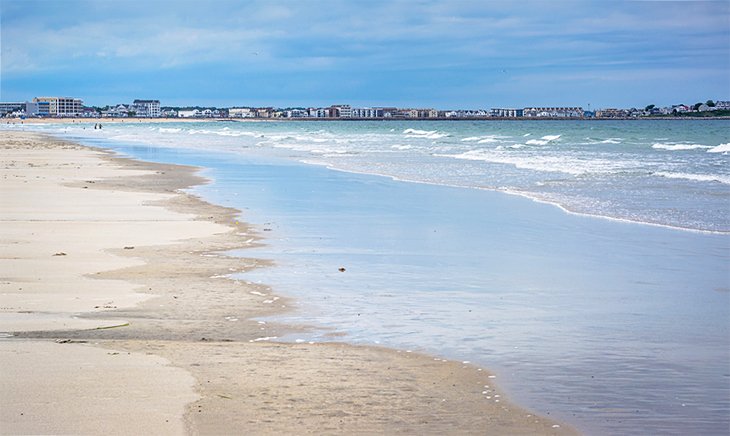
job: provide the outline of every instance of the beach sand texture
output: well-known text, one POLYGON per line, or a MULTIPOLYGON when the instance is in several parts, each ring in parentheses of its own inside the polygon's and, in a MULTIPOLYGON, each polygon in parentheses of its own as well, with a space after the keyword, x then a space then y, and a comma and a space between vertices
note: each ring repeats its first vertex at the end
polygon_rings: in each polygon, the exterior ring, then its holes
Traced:
POLYGON ((0 337, 0 434, 219 434, 266 433, 557 434, 575 434, 573 429, 510 404, 494 385, 495 380, 486 370, 467 364, 409 352, 336 343, 275 343, 275 338, 298 331, 297 327, 263 323, 254 319, 286 311, 289 300, 275 295, 267 286, 229 279, 228 274, 267 266, 262 260, 225 257, 224 251, 263 243, 254 230, 238 220, 238 211, 212 205, 179 190, 206 181, 195 175, 195 168, 139 162, 37 134, 3 131, 0 141, 0 337))

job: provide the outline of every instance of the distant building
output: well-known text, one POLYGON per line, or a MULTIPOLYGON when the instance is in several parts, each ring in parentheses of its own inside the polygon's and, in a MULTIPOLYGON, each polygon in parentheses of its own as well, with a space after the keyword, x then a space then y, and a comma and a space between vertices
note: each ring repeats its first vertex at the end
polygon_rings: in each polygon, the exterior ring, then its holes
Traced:
POLYGON ((291 109, 284 112, 284 116, 287 118, 306 118, 309 116, 309 112, 307 110, 299 109, 291 109))
POLYGON ((377 110, 372 108, 352 108, 351 113, 352 118, 377 118, 377 110))
POLYGON ((438 111, 431 109, 402 109, 400 112, 404 117, 409 118, 438 118, 438 111))
POLYGON ((584 115, 584 110, 580 107, 529 107, 523 109, 523 117, 561 118, 582 118, 584 115))
POLYGON ((714 109, 717 110, 730 110, 730 101, 717 101, 716 100, 714 109))
POLYGON ((260 108, 256 109, 256 116, 259 118, 271 118, 273 115, 274 109, 270 107, 266 108, 260 108))
POLYGON ((596 110, 596 118, 624 118, 628 117, 629 113, 628 111, 624 109, 609 108, 607 109, 596 110))
POLYGON ((376 109, 376 118, 391 118, 402 117, 401 113, 397 108, 393 107, 380 107, 376 109))
POLYGON ((348 105, 333 105, 327 109, 329 118, 352 118, 352 108, 348 105))
POLYGON ((48 103, 26 102, 24 103, 25 115, 31 117, 48 116, 48 103), (41 112, 40 106, 43 105, 44 111, 43 115, 41 112))
POLYGON ((147 118, 157 118, 161 116, 160 104, 160 100, 145 100, 135 99, 132 105, 136 117, 147 118))
POLYGON ((333 105, 330 109, 330 117, 348 118, 352 118, 352 108, 348 105, 333 105))
POLYGON ((178 113, 178 117, 181 118, 202 118, 203 116, 203 112, 197 109, 193 109, 195 110, 179 110, 178 113))
POLYGON ((417 118, 419 117, 419 113, 418 109, 403 109, 401 112, 405 118, 417 118))
POLYGON ((82 112, 83 104, 82 100, 69 97, 37 97, 33 99, 33 103, 48 103, 48 113, 50 116, 65 117, 71 117, 80 115, 82 112))
POLYGON ((255 117, 255 111, 249 108, 230 108, 228 111, 229 117, 234 118, 251 118, 255 117))
POLYGON ((120 105, 110 107, 108 110, 102 111, 102 116, 110 118, 119 118, 128 117, 130 108, 122 104, 118 104, 120 105))
POLYGON ((513 118, 522 117, 524 113, 524 109, 508 108, 492 108, 490 111, 490 116, 494 117, 507 118, 513 118))
POLYGON ((0 116, 4 116, 9 113, 11 113, 18 110, 19 109, 24 109, 25 107, 25 103, 20 102, 14 103, 16 102, 2 102, 4 103, 0 103, 0 116))
POLYGON ((329 109, 325 108, 310 108, 307 110, 309 118, 325 118, 329 117, 329 109))
POLYGON ((95 108, 91 107, 82 107, 82 111, 80 115, 81 117, 88 118, 94 118, 99 116, 99 114, 95 108))

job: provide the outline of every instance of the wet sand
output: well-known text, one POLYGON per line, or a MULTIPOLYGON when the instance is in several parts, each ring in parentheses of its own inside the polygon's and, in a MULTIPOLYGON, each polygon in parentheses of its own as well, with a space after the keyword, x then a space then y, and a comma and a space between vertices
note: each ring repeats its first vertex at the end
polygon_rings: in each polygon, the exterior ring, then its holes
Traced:
POLYGON ((254 318, 285 312, 290 302, 263 285, 230 279, 227 274, 268 266, 262 260, 225 257, 224 251, 263 243, 256 230, 237 220, 239 212, 207 203, 180 190, 206 181, 195 175, 196 168, 140 162, 36 134, 3 131, 0 143, 0 197, 2 201, 0 243, 0 354, 0 401, 1 434, 51 433, 160 434, 320 433, 575 434, 574 430, 509 403, 499 391, 488 371, 471 365, 403 351, 335 343, 275 343, 276 338, 296 331, 300 327, 262 323, 254 318))

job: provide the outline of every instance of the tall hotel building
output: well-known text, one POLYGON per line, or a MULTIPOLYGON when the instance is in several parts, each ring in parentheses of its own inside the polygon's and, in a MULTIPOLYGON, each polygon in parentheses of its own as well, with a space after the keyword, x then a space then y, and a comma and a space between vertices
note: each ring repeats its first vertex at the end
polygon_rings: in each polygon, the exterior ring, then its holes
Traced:
POLYGON ((137 117, 151 118, 155 118, 160 117, 161 113, 159 100, 145 100, 137 99, 133 101, 133 106, 136 112, 137 117))
POLYGON ((48 104, 48 115, 53 116, 65 117, 66 116, 77 116, 81 114, 83 106, 82 100, 69 97, 37 97, 33 99, 33 103, 39 103, 48 104))

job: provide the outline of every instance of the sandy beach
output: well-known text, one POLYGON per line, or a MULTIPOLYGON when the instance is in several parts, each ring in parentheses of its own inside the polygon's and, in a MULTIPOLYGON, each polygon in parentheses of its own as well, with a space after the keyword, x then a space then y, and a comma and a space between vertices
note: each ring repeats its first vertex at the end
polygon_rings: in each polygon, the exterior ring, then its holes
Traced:
POLYGON ((196 175, 197 168, 141 162, 38 134, 3 131, 1 137, 0 248, 0 433, 5 434, 299 434, 303 433, 514 434, 576 434, 569 426, 539 416, 507 401, 489 372, 472 364, 398 350, 333 343, 278 343, 275 338, 297 331, 299 327, 264 323, 254 318, 285 312, 290 301, 264 285, 232 279, 226 275, 267 266, 263 260, 227 257, 224 251, 266 244, 254 228, 239 220, 239 211, 213 205, 180 191, 207 181, 196 175))

